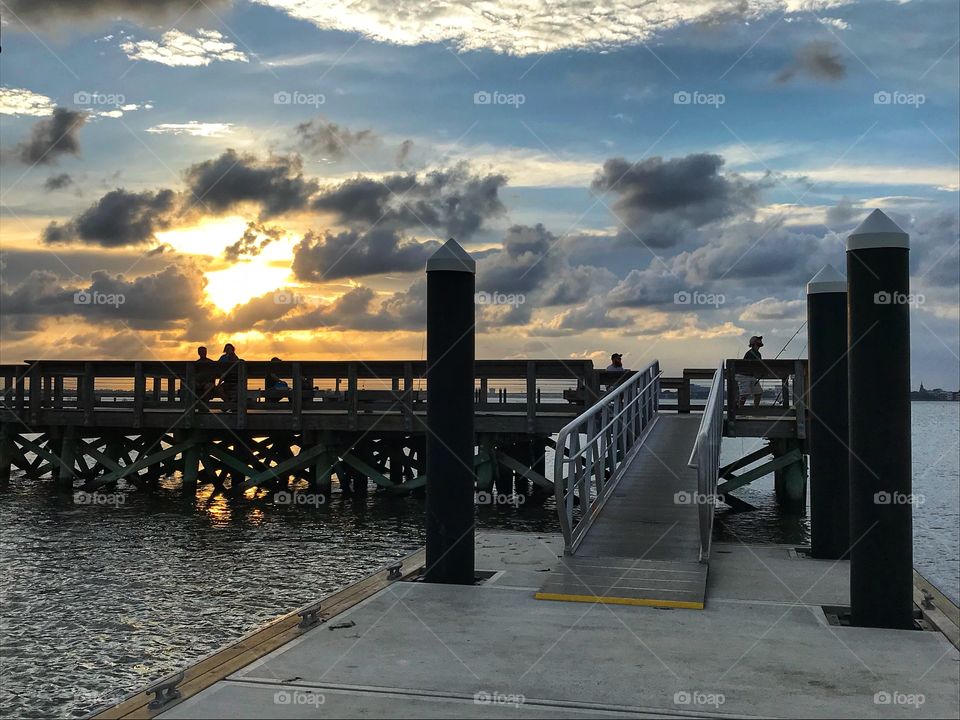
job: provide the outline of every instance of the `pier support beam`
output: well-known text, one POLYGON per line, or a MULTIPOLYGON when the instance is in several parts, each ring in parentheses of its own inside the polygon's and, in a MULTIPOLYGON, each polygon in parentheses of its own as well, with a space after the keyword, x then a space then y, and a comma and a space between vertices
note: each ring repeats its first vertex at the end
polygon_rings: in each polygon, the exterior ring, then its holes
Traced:
POLYGON ((808 426, 810 465, 811 551, 813 558, 830 559, 845 558, 849 548, 849 458, 847 444, 849 431, 848 416, 847 341, 847 280, 829 264, 816 274, 807 285, 807 314, 810 422, 808 426))
POLYGON ((11 469, 13 458, 13 440, 12 433, 8 424, 4 423, 0 428, 0 487, 6 487, 9 483, 11 475, 11 469))
POLYGON ((912 488, 910 408, 909 236, 880 210, 875 210, 848 236, 847 257, 849 338, 850 538, 851 619, 855 626, 913 628, 912 565, 912 488))
POLYGON ((427 471, 426 525, 427 537, 425 579, 429 582, 457 584, 475 583, 474 530, 474 442, 475 262, 455 240, 450 239, 427 261, 427 471))

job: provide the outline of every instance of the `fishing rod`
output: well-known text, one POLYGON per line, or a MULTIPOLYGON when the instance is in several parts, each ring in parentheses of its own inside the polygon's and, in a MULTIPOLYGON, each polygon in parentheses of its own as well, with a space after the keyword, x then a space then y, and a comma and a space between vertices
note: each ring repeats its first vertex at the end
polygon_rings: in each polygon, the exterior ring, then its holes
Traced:
MULTIPOLYGON (((785 350, 806 324, 807 321, 805 320, 781 349, 777 354, 774 359, 778 359, 785 350)), ((782 385, 772 405, 776 405, 780 402, 783 392, 782 385)), ((803 351, 806 347, 806 343, 798 355, 799 356, 803 351)))

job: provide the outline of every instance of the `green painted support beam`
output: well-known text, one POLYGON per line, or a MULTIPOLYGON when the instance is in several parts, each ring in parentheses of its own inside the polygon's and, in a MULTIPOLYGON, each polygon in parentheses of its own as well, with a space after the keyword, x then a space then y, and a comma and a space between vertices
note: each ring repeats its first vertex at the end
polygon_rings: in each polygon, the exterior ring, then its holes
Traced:
POLYGON ((801 461, 803 456, 799 449, 793 449, 787 453, 771 460, 758 467, 739 475, 728 475, 729 480, 717 488, 718 494, 725 494, 750 483, 757 479, 796 462, 801 461))
POLYGON ((172 446, 154 453, 146 457, 139 458, 131 464, 126 466, 120 471, 112 471, 92 481, 89 485, 94 488, 114 482, 139 471, 153 464, 174 456, 187 449, 192 443, 187 441, 172 446))
POLYGON ((397 485, 391 481, 376 469, 348 452, 342 456, 342 461, 370 478, 378 485, 385 488, 392 488, 397 485))
POLYGON ((552 491, 554 487, 553 483, 544 476, 531 468, 527 467, 512 457, 504 453, 496 452, 496 457, 499 463, 510 469, 515 471, 521 475, 530 479, 536 484, 552 491))
POLYGON ((732 473, 737 470, 773 453, 772 449, 769 444, 761 448, 752 452, 725 466, 721 467, 718 473, 718 477, 724 478, 733 477, 732 473))
POLYGON ((307 466, 318 456, 326 452, 327 448, 322 445, 317 445, 309 449, 303 450, 297 455, 273 467, 250 476, 240 487, 244 489, 258 485, 265 481, 288 475, 307 466))

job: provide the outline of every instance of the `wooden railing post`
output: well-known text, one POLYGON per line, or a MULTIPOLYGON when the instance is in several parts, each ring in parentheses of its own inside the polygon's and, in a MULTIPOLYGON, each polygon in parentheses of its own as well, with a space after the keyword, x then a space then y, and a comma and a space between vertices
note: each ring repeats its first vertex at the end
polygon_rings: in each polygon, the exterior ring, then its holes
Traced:
POLYGON ((528 359, 526 369, 526 400, 527 430, 530 434, 534 432, 536 424, 536 362, 528 359))
POLYGON ((356 363, 352 361, 348 363, 348 427, 352 430, 356 430, 358 421, 358 413, 359 395, 358 390, 357 367, 356 363))
POLYGON ((83 382, 83 416, 84 422, 89 423, 93 422, 93 412, 97 406, 97 379, 92 362, 87 362, 83 364, 83 378, 77 382, 83 382))
POLYGON ((237 428, 245 428, 246 424, 247 408, 247 381, 248 383, 246 364, 241 361, 237 363, 237 428))
POLYGON ((144 373, 142 362, 138 361, 134 363, 134 395, 133 406, 134 416, 133 427, 141 427, 146 393, 146 379, 144 373))
POLYGON ((405 362, 403 369, 404 376, 403 379, 403 398, 402 409, 404 420, 404 429, 411 432, 413 428, 413 389, 412 366, 412 362, 405 362))
POLYGON ((31 425, 36 425, 39 420, 39 415, 42 404, 42 380, 41 369, 39 363, 34 363, 29 370, 30 381, 29 384, 29 406, 30 410, 29 415, 29 421, 31 425))
POLYGON ((292 380, 292 386, 293 398, 292 396, 293 429, 298 430, 302 428, 303 385, 303 379, 301 375, 300 362, 293 362, 291 371, 293 375, 292 380))

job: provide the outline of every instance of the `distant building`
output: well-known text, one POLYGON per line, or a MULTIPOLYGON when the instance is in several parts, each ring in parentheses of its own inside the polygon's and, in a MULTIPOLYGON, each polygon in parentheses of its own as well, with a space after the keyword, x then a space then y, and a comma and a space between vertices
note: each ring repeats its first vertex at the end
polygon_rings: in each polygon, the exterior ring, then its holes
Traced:
POLYGON ((960 401, 960 392, 944 390, 940 388, 930 389, 925 388, 922 381, 919 388, 919 390, 910 392, 910 400, 923 401, 960 401))

